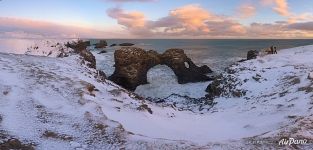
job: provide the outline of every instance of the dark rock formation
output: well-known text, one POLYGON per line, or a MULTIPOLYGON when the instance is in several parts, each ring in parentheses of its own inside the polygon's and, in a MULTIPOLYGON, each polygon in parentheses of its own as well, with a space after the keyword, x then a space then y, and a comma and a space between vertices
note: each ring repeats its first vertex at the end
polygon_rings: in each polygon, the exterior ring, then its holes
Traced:
POLYGON ((127 47, 119 50, 116 50, 114 55, 115 59, 115 70, 112 76, 109 77, 109 79, 129 90, 135 90, 137 86, 143 84, 147 84, 147 73, 149 69, 157 65, 167 65, 173 70, 177 77, 179 83, 181 84, 193 82, 207 81, 212 79, 204 74, 212 72, 210 68, 206 66, 199 67, 194 64, 186 55, 182 49, 170 49, 162 54, 158 54, 157 52, 150 50, 151 51, 146 51, 142 49, 133 47, 127 47))
POLYGON ((91 46, 91 42, 89 41, 84 41, 85 45, 87 46, 91 46))
POLYGON ((96 69, 96 60, 94 56, 91 52, 86 49, 87 48, 87 44, 84 42, 80 40, 79 41, 70 43, 69 42, 65 45, 68 47, 72 48, 74 51, 74 53, 76 53, 80 55, 83 59, 85 61, 87 61, 87 66, 92 68, 96 69))
POLYGON ((246 61, 246 59, 242 59, 238 61, 236 62, 242 62, 246 61))
POLYGON ((110 47, 118 46, 117 45, 117 44, 111 44, 110 47))
POLYGON ((213 71, 206 66, 199 67, 194 64, 187 56, 182 49, 169 49, 164 52, 161 56, 162 61, 161 64, 164 64, 170 67, 174 72, 177 77, 179 85, 180 84, 181 84, 193 82, 206 81, 210 80, 212 79, 204 74, 208 73, 213 71), (204 69, 206 70, 201 70, 204 69))
POLYGON ((247 60, 256 59, 259 53, 257 50, 251 50, 247 52, 247 60))
POLYGON ((14 150, 12 149, 19 150, 35 150, 34 146, 31 144, 25 144, 20 141, 20 140, 12 138, 13 139, 9 139, 0 143, 0 150, 14 150))
POLYGON ((108 45, 107 44, 106 40, 100 40, 100 42, 96 44, 95 43, 95 48, 100 49, 100 48, 104 48, 108 45))
POLYGON ((135 44, 131 43, 123 43, 119 44, 119 46, 133 46, 135 44))
POLYGON ((147 84, 147 77, 146 75, 149 69, 159 63, 159 56, 153 56, 158 54, 156 53, 150 52, 146 52, 145 50, 138 48, 123 48, 119 50, 116 50, 114 55, 115 61, 115 70, 112 76, 109 77, 109 79, 122 86, 127 89, 134 90, 135 90, 137 86, 143 84, 147 84))
POLYGON ((214 72, 210 69, 212 68, 210 68, 206 65, 202 65, 204 66, 199 67, 199 71, 204 74, 212 73, 214 72))
POLYGON ((107 53, 107 51, 105 50, 103 50, 98 53, 98 54, 107 53))
POLYGON ((232 74, 226 74, 228 75, 222 74, 218 76, 217 76, 211 84, 209 84, 205 91, 209 93, 206 96, 207 98, 212 99, 222 96, 227 97, 241 97, 245 95, 246 93, 246 91, 241 89, 238 89, 237 86, 242 85, 242 83, 241 81, 237 79, 237 77, 232 74))
POLYGON ((84 61, 87 61, 87 65, 88 67, 96 69, 96 61, 95 57, 90 51, 86 50, 83 50, 85 51, 82 51, 79 53, 81 57, 82 56, 84 61))

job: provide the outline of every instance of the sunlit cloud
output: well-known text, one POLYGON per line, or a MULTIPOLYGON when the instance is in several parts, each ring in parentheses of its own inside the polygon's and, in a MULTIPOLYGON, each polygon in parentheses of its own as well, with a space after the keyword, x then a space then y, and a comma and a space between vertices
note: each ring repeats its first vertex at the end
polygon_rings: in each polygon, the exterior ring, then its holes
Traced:
POLYGON ((313 14, 311 13, 305 13, 297 14, 290 11, 288 1, 286 0, 261 0, 261 4, 266 5, 264 6, 269 6, 274 4, 273 10, 282 16, 287 17, 288 22, 291 23, 295 23, 300 21, 304 22, 313 20, 313 14))
POLYGON ((105 0, 108 1, 121 3, 130 2, 152 2, 157 0, 105 0))
POLYGON ((145 17, 143 13, 139 12, 126 12, 122 9, 118 8, 112 8, 114 9, 109 9, 107 12, 108 16, 113 17, 111 18, 117 19, 118 23, 124 26, 131 28, 144 27, 145 25, 145 17))
POLYGON ((182 7, 176 8, 169 12, 168 16, 163 17, 155 21, 148 20, 142 13, 138 12, 127 12, 119 8, 109 9, 107 12, 109 16, 117 20, 118 24, 124 26, 127 30, 133 34, 141 36, 201 36, 205 35, 214 36, 232 36, 241 35, 245 33, 245 28, 241 24, 234 20, 228 18, 224 16, 220 16, 210 12, 204 9, 198 5, 187 5, 182 7))
POLYGON ((291 29, 293 29, 307 31, 313 31, 313 21, 309 22, 305 22, 290 24, 288 27, 291 29))
POLYGON ((276 0, 274 1, 276 5, 276 7, 274 9, 276 12, 283 16, 289 16, 290 14, 288 4, 286 0, 276 0))
POLYGON ((58 38, 74 38, 81 37, 79 38, 90 37, 103 37, 108 35, 108 34, 113 36, 116 34, 107 32, 94 30, 95 29, 73 26, 63 25, 55 23, 44 21, 34 20, 28 19, 12 18, 4 17, 0 17, 0 37, 9 37, 28 38, 32 37, 33 38, 47 37, 58 38))
POLYGON ((242 19, 253 17, 256 13, 256 7, 252 5, 248 4, 242 4, 237 10, 237 12, 240 18, 244 18, 242 19))

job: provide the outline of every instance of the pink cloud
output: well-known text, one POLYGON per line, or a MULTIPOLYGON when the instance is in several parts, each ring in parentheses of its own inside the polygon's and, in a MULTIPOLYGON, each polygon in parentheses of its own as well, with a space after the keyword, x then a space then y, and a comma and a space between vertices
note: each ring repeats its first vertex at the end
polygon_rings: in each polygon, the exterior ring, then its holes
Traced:
POLYGON ((217 34, 221 34, 226 36, 235 35, 242 35, 245 31, 244 27, 240 24, 235 21, 230 19, 223 16, 219 16, 208 11, 204 9, 198 5, 188 5, 173 10, 169 12, 168 16, 159 19, 155 21, 147 20, 143 14, 139 12, 126 12, 119 8, 114 8, 107 11, 108 15, 113 18, 117 20, 118 24, 124 26, 127 30, 133 34, 141 36, 203 36, 201 35, 217 36, 217 34))
POLYGON ((286 17, 290 16, 291 13, 289 12, 289 8, 287 0, 261 0, 261 4, 265 6, 270 6, 274 4, 275 6, 273 8, 274 11, 283 16, 287 16, 286 17))
POLYGON ((140 12, 126 12, 123 10, 119 8, 108 9, 107 14, 111 17, 117 19, 118 23, 122 25, 127 27, 132 28, 144 27, 146 22, 144 14, 140 12))
MULTIPOLYGON (((25 37, 29 38, 30 37, 55 37, 70 38, 74 38, 81 37, 79 38, 90 37, 100 37, 107 36, 108 32, 94 30, 89 28, 80 27, 64 25, 59 24, 51 22, 35 20, 28 19, 12 18, 4 17, 0 17, 0 36, 5 37, 18 37, 20 38, 25 37)), ((113 32, 112 34, 109 34, 114 36, 113 32)))
POLYGON ((275 0, 276 7, 274 9, 276 12, 283 16, 289 16, 290 14, 287 1, 285 0, 275 0))
POLYGON ((152 2, 157 0, 108 0, 106 1, 119 2, 152 2))
POLYGON ((254 16, 256 13, 256 7, 252 5, 248 4, 244 4, 240 6, 237 11, 238 11, 238 16, 239 14, 240 18, 248 18, 254 16))
POLYGON ((311 31, 312 33, 313 29, 313 22, 312 21, 310 22, 306 22, 298 23, 290 24, 288 27, 291 29, 301 30, 306 31, 311 31))

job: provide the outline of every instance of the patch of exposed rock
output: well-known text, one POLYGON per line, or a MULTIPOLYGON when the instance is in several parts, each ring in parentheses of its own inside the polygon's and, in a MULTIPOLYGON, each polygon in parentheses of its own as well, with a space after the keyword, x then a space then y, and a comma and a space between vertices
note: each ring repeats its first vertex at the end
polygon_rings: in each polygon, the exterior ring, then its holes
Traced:
POLYGON ((136 44, 131 43, 122 43, 118 45, 121 46, 132 46, 136 44))
POLYGON ((259 53, 257 50, 251 50, 247 52, 247 60, 256 59, 259 53))
POLYGON ((165 98, 149 98, 151 97, 145 98, 149 101, 153 102, 157 105, 161 106, 162 107, 171 107, 179 111, 186 111, 197 112, 208 111, 217 103, 213 101, 214 100, 206 97, 197 98, 193 98, 186 95, 172 94, 165 98))
POLYGON ((115 70, 112 76, 109 77, 109 79, 129 90, 135 90, 137 86, 143 84, 147 84, 147 73, 149 69, 157 65, 166 65, 172 69, 177 77, 178 83, 182 84, 187 83, 194 82, 207 81, 212 79, 204 74, 213 72, 210 68, 206 66, 199 67, 194 64, 191 60, 184 52, 184 50, 180 49, 170 49, 166 51, 162 54, 158 54, 158 53, 152 50, 146 52, 144 49, 132 47, 126 47, 115 51, 114 57, 115 59, 115 70))
POLYGON ((80 41, 69 43, 69 42, 65 45, 68 47, 73 49, 75 54, 76 53, 79 54, 83 59, 83 60, 87 65, 88 67, 96 69, 96 61, 95 57, 91 52, 87 50, 88 43, 81 41, 83 40, 78 40, 80 41))
POLYGON ((237 79, 237 78, 235 75, 231 74, 221 74, 215 78, 213 82, 208 85, 205 91, 209 93, 206 96, 207 98, 212 99, 222 96, 225 97, 240 97, 245 96, 246 92, 245 90, 239 89, 237 87, 238 85, 242 85, 241 81, 237 79))

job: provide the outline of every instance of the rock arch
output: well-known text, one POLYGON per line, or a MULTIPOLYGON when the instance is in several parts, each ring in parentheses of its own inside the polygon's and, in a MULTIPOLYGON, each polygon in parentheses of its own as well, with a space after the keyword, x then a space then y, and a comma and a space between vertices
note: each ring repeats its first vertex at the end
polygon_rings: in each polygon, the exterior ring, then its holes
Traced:
POLYGON ((157 65, 165 65, 171 68, 174 72, 177 78, 179 84, 212 80, 213 79, 205 75, 205 74, 213 72, 208 66, 197 67, 191 60, 184 52, 184 50, 180 49, 170 49, 166 50, 163 54, 159 54, 155 51, 151 50, 146 52, 144 49, 133 47, 126 47, 115 51, 114 55, 115 63, 115 70, 113 74, 108 78, 117 84, 122 86, 127 89, 131 90, 135 90, 137 86, 143 84, 147 84, 147 73, 149 69, 157 65))

